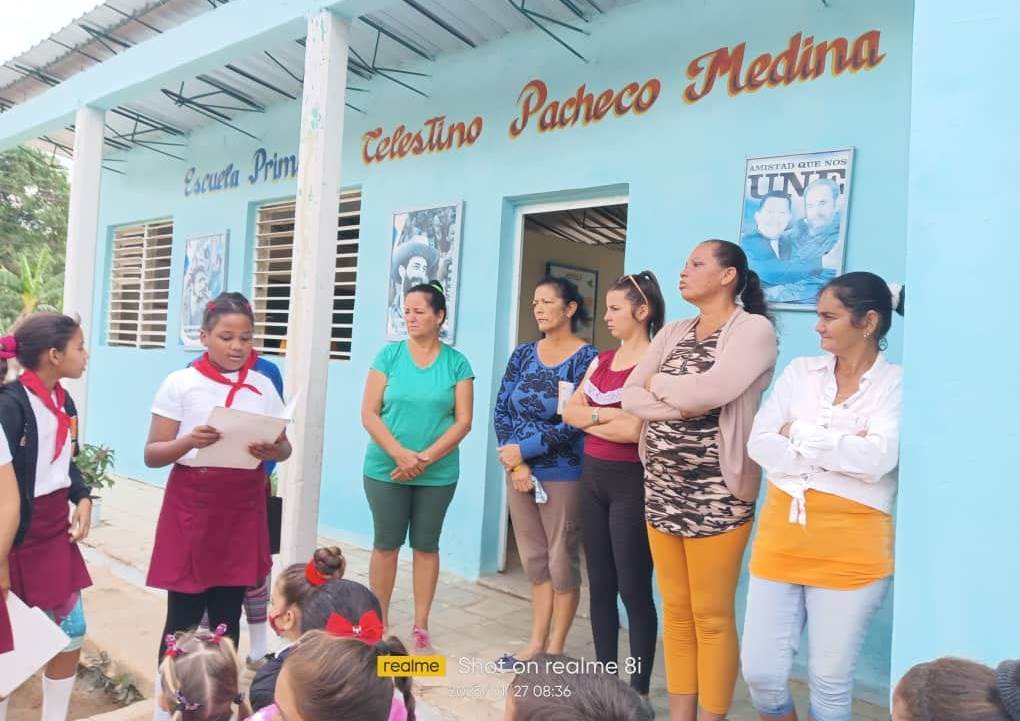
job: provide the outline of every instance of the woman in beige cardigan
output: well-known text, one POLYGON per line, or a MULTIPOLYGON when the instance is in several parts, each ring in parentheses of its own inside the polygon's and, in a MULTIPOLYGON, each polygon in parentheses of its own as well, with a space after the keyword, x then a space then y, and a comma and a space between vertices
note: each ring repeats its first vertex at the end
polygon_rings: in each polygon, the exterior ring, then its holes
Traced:
POLYGON ((680 294, 699 309, 699 316, 671 323, 659 332, 624 386, 623 409, 645 420, 639 449, 645 466, 646 522, 664 610, 664 650, 672 721, 712 721, 726 717, 738 672, 739 654, 733 602, 743 553, 750 534, 761 469, 746 456, 746 443, 761 397, 772 377, 777 355, 776 337, 757 275, 749 269, 744 250, 729 241, 707 240, 694 248, 680 277, 680 294))

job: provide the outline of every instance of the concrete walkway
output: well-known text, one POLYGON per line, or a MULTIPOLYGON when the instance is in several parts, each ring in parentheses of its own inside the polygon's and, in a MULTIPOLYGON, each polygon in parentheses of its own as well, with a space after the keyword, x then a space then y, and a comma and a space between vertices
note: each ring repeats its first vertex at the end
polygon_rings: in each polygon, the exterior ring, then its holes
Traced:
MULTIPOLYGON (((155 671, 155 653, 165 613, 165 594, 143 587, 156 520, 162 499, 162 489, 122 478, 112 490, 103 491, 102 523, 94 529, 87 541, 86 556, 96 584, 85 593, 90 652, 105 651, 123 672, 132 673, 145 696, 151 696, 155 671)), ((525 644, 530 631, 530 609, 527 599, 443 573, 441 577, 431 619, 431 629, 436 652, 447 656, 447 677, 415 679, 421 721, 464 719, 474 721, 502 720, 503 701, 511 675, 487 673, 484 665, 525 644)), ((409 641, 413 617, 410 563, 401 560, 391 612, 391 631, 409 641)), ((579 617, 568 638, 568 654, 594 659, 589 622, 579 617)), ((346 577, 367 584, 369 551, 341 544, 348 561, 346 577)), ((663 666, 657 659, 652 682, 652 699, 659 719, 668 719, 663 666)), ((729 718, 733 721, 753 721, 756 717, 749 704, 746 690, 740 682, 729 718)), ((888 719, 888 710, 858 701, 853 718, 868 721, 888 719)), ((151 718, 151 701, 114 713, 117 721, 151 718)), ((806 710, 804 688, 798 684, 794 689, 800 706, 806 710)), ((621 649, 627 649, 625 632, 621 632, 621 649)), ((242 633, 242 651, 246 650, 246 631, 242 633)))

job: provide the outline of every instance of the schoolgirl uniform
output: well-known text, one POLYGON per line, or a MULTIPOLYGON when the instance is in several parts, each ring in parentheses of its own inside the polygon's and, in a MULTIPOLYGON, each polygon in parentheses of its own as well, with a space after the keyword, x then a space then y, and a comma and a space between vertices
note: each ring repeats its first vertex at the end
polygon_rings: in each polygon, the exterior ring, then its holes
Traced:
MULTIPOLYGON (((227 623, 228 633, 237 644, 241 604, 245 589, 260 585, 271 569, 267 514, 268 477, 262 465, 252 470, 198 466, 195 460, 198 452, 195 448, 180 458, 171 470, 155 534, 147 585, 169 591, 167 624, 163 635, 195 627, 207 611, 211 626, 227 623)), ((205 424, 213 407, 222 406, 265 415, 282 416, 284 404, 271 379, 255 370, 257 358, 254 353, 238 372, 223 374, 213 367, 207 355, 189 367, 169 374, 161 386, 152 405, 153 414, 179 422, 178 438, 190 434, 195 427, 205 424)))
MULTIPOLYGON (((86 630, 80 591, 92 584, 78 545, 69 541, 70 524, 68 506, 89 497, 89 490, 73 460, 77 452, 77 418, 74 403, 58 383, 50 392, 35 373, 26 370, 18 380, 0 387, 0 465, 12 463, 20 495, 20 521, 8 559, 12 592, 29 605, 43 610, 71 639, 64 653, 80 649, 86 630)), ((0 621, 0 652, 14 648, 8 625, 0 621)), ((6 616, 6 605, 0 601, 0 607, 6 616)))

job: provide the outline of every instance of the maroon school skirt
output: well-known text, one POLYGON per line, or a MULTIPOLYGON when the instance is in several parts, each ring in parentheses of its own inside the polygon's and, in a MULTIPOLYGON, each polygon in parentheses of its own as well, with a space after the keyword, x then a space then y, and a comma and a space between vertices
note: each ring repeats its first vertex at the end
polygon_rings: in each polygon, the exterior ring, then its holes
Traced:
POLYGON ((93 584, 77 544, 70 541, 69 490, 66 488, 34 499, 34 508, 29 527, 23 541, 11 550, 9 558, 11 590, 29 606, 34 606, 44 610, 67 614, 69 601, 81 590, 93 584))
POLYGON ((267 515, 267 498, 268 478, 262 468, 251 470, 205 467, 192 467, 176 464, 170 474, 156 530, 154 546, 147 578, 148 586, 184 593, 200 593, 211 587, 233 586, 254 587, 263 582, 271 567, 267 515))
POLYGON ((12 651, 14 648, 12 628, 11 628, 6 601, 0 597, 0 655, 12 651))

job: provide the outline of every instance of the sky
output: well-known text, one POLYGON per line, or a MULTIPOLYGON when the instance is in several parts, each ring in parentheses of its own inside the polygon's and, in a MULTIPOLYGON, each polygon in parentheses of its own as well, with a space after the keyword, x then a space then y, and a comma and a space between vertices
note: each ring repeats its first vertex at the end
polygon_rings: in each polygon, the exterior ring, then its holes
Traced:
POLYGON ((102 0, 1 0, 0 5, 0 61, 7 61, 27 50, 84 13, 100 4, 102 0))

